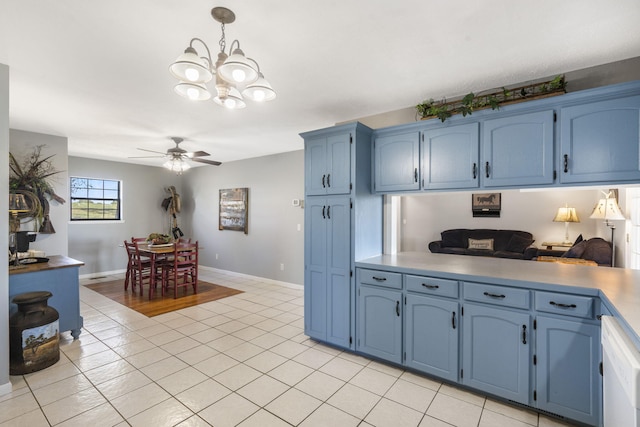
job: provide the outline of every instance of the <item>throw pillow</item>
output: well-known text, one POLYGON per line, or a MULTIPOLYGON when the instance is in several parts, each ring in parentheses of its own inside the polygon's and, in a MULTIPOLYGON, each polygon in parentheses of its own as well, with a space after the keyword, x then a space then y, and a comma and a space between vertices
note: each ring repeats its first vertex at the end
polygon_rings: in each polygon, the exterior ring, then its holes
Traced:
POLYGON ((517 235, 513 235, 510 239, 506 247, 506 251, 511 252, 524 253, 525 249, 531 245, 535 240, 531 239, 517 235))
POLYGON ((566 252, 562 255, 562 257, 567 258, 581 258, 587 246, 587 242, 588 241, 584 240, 573 246, 566 252))
POLYGON ((468 248, 470 249, 493 250, 494 243, 494 239, 475 239, 469 238, 468 241, 468 248))

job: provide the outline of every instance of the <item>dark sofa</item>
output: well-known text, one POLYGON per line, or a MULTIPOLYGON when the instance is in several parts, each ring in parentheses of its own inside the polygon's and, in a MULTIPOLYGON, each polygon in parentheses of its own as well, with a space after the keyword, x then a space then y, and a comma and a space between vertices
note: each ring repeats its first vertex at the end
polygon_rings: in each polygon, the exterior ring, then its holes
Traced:
POLYGON ((441 232, 441 240, 429 242, 428 248, 433 253, 439 253, 480 256, 530 260, 537 256, 537 248, 531 246, 534 241, 532 234, 524 231, 510 230, 480 229, 452 229, 441 232))

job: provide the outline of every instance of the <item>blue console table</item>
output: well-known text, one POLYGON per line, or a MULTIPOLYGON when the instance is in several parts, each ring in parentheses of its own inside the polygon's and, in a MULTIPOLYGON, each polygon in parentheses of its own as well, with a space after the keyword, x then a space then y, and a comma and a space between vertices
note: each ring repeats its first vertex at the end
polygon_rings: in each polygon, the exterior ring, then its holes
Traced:
POLYGON ((80 315, 79 286, 79 269, 84 263, 65 256, 50 256, 49 262, 29 265, 9 269, 9 289, 10 315, 17 311, 17 305, 10 302, 14 296, 27 292, 38 291, 49 291, 53 295, 48 301, 48 305, 56 309, 59 313, 59 321, 60 333, 70 331, 75 340, 79 337, 83 323, 83 319, 80 315))

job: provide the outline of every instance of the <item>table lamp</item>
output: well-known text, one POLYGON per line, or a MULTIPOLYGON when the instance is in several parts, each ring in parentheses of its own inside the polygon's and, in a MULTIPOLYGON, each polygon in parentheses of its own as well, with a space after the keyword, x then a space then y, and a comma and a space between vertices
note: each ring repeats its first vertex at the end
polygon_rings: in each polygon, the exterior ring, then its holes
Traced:
POLYGON ((569 239, 569 235, 568 228, 570 222, 580 222, 579 218, 575 209, 568 207, 568 204, 565 204, 565 207, 559 207, 555 217, 553 220, 555 222, 565 222, 565 240, 562 242, 565 244, 570 244, 573 242, 569 239))
POLYGON ((602 192, 605 194, 605 198, 599 200, 590 216, 593 219, 604 219, 607 227, 611 228, 611 239, 612 253, 611 266, 614 267, 615 255, 614 233, 615 225, 609 221, 614 220, 626 220, 625 216, 622 213, 618 205, 615 197, 610 197, 611 192, 606 193, 602 192))
POLYGON ((10 232, 14 233, 19 231, 20 225, 20 219, 18 218, 18 214, 23 212, 27 212, 30 210, 23 194, 15 193, 9 193, 9 211, 11 215, 10 224, 10 232))

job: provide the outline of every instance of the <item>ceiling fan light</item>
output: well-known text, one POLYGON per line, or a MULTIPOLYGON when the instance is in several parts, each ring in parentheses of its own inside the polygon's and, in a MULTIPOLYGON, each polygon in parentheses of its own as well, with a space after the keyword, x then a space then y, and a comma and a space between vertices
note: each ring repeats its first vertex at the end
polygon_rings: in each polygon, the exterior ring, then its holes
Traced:
POLYGON ((276 98, 276 93, 268 82, 260 72, 258 79, 254 82, 250 84, 243 90, 242 94, 246 97, 256 102, 261 102, 268 101, 272 100, 276 98))
POLYGON ((178 174, 180 174, 185 171, 191 168, 189 167, 192 167, 181 158, 172 158, 163 164, 163 168, 164 167, 178 174))
POLYGON ((197 55, 197 52, 192 47, 188 47, 183 54, 181 54, 169 68, 170 73, 176 78, 184 82, 205 83, 209 81, 213 78, 213 74, 209 68, 207 61, 197 55))
POLYGON ((230 82, 246 84, 253 82, 258 78, 258 72, 251 62, 245 56, 243 52, 240 48, 236 48, 233 52, 216 71, 226 80, 230 82))
POLYGON ((202 101, 207 100, 211 98, 211 94, 203 84, 191 83, 186 82, 182 82, 174 86, 174 91, 180 95, 194 101, 202 101))

